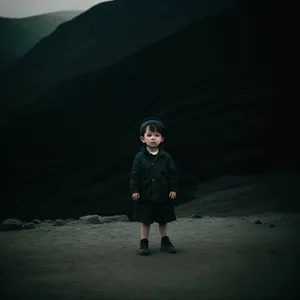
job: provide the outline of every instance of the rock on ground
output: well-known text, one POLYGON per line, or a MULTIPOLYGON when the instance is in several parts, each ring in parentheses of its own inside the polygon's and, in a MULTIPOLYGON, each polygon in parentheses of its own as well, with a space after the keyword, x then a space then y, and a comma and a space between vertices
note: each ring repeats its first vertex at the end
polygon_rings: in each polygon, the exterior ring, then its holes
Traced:
POLYGON ((1 223, 0 228, 2 230, 18 230, 22 229, 22 225, 23 225, 22 221, 18 220, 19 219, 14 219, 8 218, 1 223))
POLYGON ((32 229, 36 228, 35 224, 31 223, 25 223, 22 225, 22 229, 32 229))
POLYGON ((88 216, 83 216, 79 218, 79 220, 81 223, 88 224, 101 224, 113 222, 129 222, 129 218, 125 215, 106 216, 90 215, 86 215, 88 216))

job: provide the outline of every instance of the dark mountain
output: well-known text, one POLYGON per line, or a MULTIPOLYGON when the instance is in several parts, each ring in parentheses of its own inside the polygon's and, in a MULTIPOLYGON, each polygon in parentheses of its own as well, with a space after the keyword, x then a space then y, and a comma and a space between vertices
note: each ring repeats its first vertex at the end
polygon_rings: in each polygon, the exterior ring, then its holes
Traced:
POLYGON ((298 151, 295 140, 297 123, 287 112, 293 110, 291 102, 287 97, 284 101, 276 96, 285 85, 284 74, 274 71, 274 66, 285 66, 279 56, 291 52, 285 42, 286 33, 282 24, 277 25, 277 15, 287 8, 272 1, 238 1, 234 6, 197 21, 158 42, 143 49, 111 67, 85 74, 62 83, 40 97, 36 103, 18 111, 13 122, 3 129, 2 147, 3 197, 9 205, 1 211, 2 216, 50 218, 81 215, 91 213, 110 214, 128 211, 132 204, 128 188, 128 181, 132 160, 140 146, 138 134, 139 125, 144 118, 154 116, 162 118, 166 126, 166 136, 165 149, 173 155, 180 174, 182 191, 177 203, 188 201, 188 189, 200 181, 208 180, 227 174, 241 175, 285 167, 299 168, 298 151))
POLYGON ((43 38, 49 35, 59 25, 70 20, 81 13, 81 11, 66 11, 62 12, 58 12, 46 14, 25 18, 0 18, 0 71, 3 70, 9 66, 18 58, 22 56, 27 52, 38 42, 43 38))
POLYGON ((12 109, 35 101, 37 96, 50 89, 56 84, 80 74, 86 73, 115 63, 123 59, 127 56, 160 39, 171 34, 190 23, 201 18, 217 12, 223 8, 232 4, 233 0, 173 0, 171 5, 168 0, 146 0, 142 1, 124 0, 117 0, 99 4, 71 21, 61 25, 49 36, 43 39, 13 68, 5 74, 1 89, 6 92, 5 102, 5 108, 12 109))

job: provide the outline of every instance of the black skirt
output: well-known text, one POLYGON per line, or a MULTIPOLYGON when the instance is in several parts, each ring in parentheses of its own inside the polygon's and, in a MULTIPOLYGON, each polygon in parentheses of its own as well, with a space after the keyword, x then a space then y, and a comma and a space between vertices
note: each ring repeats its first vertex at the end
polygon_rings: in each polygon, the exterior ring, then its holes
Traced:
POLYGON ((167 223, 175 221, 177 219, 176 216, 174 208, 173 201, 170 199, 169 201, 159 202, 136 201, 134 206, 133 221, 142 222, 140 223, 147 224, 151 224, 155 222, 160 223, 167 223))

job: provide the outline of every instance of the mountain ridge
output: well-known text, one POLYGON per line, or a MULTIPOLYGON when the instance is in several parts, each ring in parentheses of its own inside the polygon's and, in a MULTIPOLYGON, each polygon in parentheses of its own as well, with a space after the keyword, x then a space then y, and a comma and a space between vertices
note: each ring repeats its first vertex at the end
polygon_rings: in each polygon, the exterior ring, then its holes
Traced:
POLYGON ((0 17, 0 53, 1 57, 0 70, 3 72, 13 65, 17 60, 31 49, 42 38, 48 35, 61 23, 67 21, 81 13, 80 11, 65 11, 33 16, 34 17, 18 18, 8 18, 0 17))
POLYGON ((131 54, 150 44, 171 34, 188 24, 200 18, 211 10, 217 12, 224 6, 230 6, 235 1, 214 1, 215 6, 207 1, 188 0, 188 2, 181 0, 174 1, 172 6, 168 5, 166 1, 162 2, 157 0, 141 2, 127 1, 107 2, 101 3, 82 14, 70 22, 62 24, 48 38, 44 39, 31 51, 12 69, 5 73, 3 88, 6 92, 7 106, 19 106, 19 94, 24 95, 29 99, 33 99, 56 84, 68 78, 116 63, 131 54), (128 16, 124 11, 124 5, 130 5, 137 11, 128 16), (117 10, 115 17, 120 25, 113 24, 114 18, 110 17, 110 11, 117 10), (152 15, 149 11, 145 12, 145 7, 152 8, 152 15), (35 85, 35 80, 39 80, 39 86, 35 85), (146 35, 144 38, 144 30, 148 30, 146 35), (112 26, 107 27, 108 20, 112 26), (140 26, 136 26, 136 22, 140 22, 140 26), (99 27, 104 29, 98 33, 99 27), (157 5, 161 10, 155 10, 157 5), (182 8, 179 14, 178 7, 182 8), (159 20, 158 15, 164 20, 159 20), (29 71, 31 76, 26 76, 29 71))

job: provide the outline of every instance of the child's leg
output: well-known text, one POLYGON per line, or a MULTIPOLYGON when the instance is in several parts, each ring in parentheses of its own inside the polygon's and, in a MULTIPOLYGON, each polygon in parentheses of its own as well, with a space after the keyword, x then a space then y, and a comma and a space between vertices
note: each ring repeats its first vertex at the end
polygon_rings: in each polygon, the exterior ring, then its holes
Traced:
POLYGON ((141 226, 141 239, 148 239, 150 230, 151 224, 146 224, 142 223, 141 226))
POLYGON ((159 223, 159 229, 161 237, 167 236, 167 223, 159 223))
POLYGON ((143 223, 141 225, 141 233, 140 248, 138 252, 141 255, 149 255, 150 253, 149 247, 149 243, 148 239, 150 230, 151 224, 147 224, 143 223))

